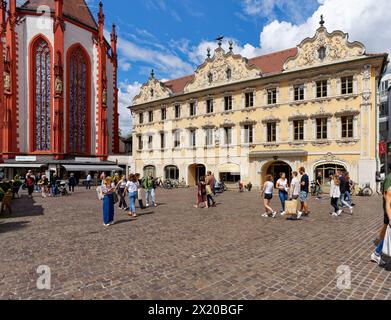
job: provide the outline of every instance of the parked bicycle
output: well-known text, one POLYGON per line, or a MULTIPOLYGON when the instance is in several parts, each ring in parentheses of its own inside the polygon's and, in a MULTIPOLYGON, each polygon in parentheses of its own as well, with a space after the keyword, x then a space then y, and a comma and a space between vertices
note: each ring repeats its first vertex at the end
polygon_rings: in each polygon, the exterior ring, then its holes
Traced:
MULTIPOLYGON (((357 196, 366 197, 371 197, 374 193, 374 192, 370 186, 370 184, 369 183, 364 186, 359 187, 356 194, 357 196)), ((356 189, 355 187, 354 190, 356 189)))

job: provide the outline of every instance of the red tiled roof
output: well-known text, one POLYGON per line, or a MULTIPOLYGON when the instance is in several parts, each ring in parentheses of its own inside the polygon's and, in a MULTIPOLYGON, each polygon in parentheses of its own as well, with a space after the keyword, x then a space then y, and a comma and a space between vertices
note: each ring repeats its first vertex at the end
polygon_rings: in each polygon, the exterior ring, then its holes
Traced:
MULTIPOLYGON (((282 73, 284 64, 289 57, 295 57, 298 51, 297 47, 289 49, 273 53, 256 57, 248 60, 248 64, 251 66, 255 66, 261 69, 263 75, 278 73, 282 73)), ((193 80, 195 74, 168 81, 164 83, 165 86, 172 90, 173 93, 176 94, 182 93, 187 84, 193 80)))
MULTIPOLYGON (((83 24, 90 28, 97 29, 97 24, 88 6, 84 0, 65 0, 63 4, 63 12, 64 16, 72 20, 74 20, 83 24)), ((29 10, 37 10, 39 6, 48 6, 53 12, 55 7, 55 0, 28 0, 19 8, 29 10)))
POLYGON ((296 48, 293 48, 281 51, 249 59, 249 65, 254 65, 261 69, 262 73, 264 74, 279 73, 283 71, 284 64, 289 57, 293 57, 297 55, 298 49, 296 48))
POLYGON ((170 89, 173 93, 178 93, 183 92, 186 85, 193 80, 194 76, 195 75, 189 75, 184 77, 168 81, 163 84, 170 89))

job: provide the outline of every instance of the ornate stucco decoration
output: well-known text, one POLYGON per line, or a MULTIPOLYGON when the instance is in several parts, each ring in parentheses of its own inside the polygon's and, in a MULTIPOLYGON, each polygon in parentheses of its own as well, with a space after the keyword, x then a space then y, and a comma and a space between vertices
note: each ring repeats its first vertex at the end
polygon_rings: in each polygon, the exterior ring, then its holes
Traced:
POLYGON ((168 88, 161 82, 156 79, 155 79, 153 71, 152 72, 148 82, 143 85, 140 90, 140 92, 133 100, 133 105, 136 105, 146 103, 163 99, 170 97, 172 95, 172 91, 168 88))
POLYGON ((308 120, 308 118, 309 118, 307 114, 303 114, 298 111, 295 111, 297 112, 293 114, 293 115, 288 118, 288 121, 292 121, 301 120, 308 120))
POLYGON ((358 110, 353 109, 346 106, 346 107, 342 109, 336 113, 335 114, 336 117, 351 116, 356 116, 360 114, 360 111, 358 110))
POLYGON ((363 56, 366 51, 365 46, 359 42, 349 42, 349 35, 338 30, 331 33, 329 33, 325 27, 321 26, 317 31, 314 37, 305 39, 298 46, 298 52, 296 56, 288 59, 284 66, 284 70, 288 71, 298 69, 312 67, 324 64, 329 64, 341 61, 354 59, 363 56))
POLYGON ((242 81, 259 78, 261 75, 261 71, 258 67, 249 65, 247 59, 246 59, 240 55, 235 55, 231 51, 227 53, 219 46, 215 51, 213 58, 208 57, 204 63, 198 67, 195 73, 194 79, 185 87, 184 92, 187 93, 209 88, 242 81))
POLYGON ((277 123, 281 122, 281 119, 278 118, 272 115, 270 115, 266 117, 262 120, 263 125, 264 124, 275 122, 277 123))

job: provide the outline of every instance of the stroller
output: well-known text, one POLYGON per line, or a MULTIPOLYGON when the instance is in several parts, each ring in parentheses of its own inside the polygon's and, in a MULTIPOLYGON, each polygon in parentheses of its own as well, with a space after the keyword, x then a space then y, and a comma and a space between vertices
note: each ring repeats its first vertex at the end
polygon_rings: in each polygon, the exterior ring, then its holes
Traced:
POLYGON ((68 183, 64 181, 61 181, 58 185, 58 190, 60 195, 63 196, 68 196, 72 195, 68 192, 68 183))

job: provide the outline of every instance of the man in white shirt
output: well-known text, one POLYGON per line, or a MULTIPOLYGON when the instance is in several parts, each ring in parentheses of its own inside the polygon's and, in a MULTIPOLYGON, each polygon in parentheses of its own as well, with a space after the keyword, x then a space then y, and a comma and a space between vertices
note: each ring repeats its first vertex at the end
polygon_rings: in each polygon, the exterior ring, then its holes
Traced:
POLYGON ((88 174, 86 181, 86 189, 88 190, 92 189, 91 188, 92 177, 91 174, 88 174))

